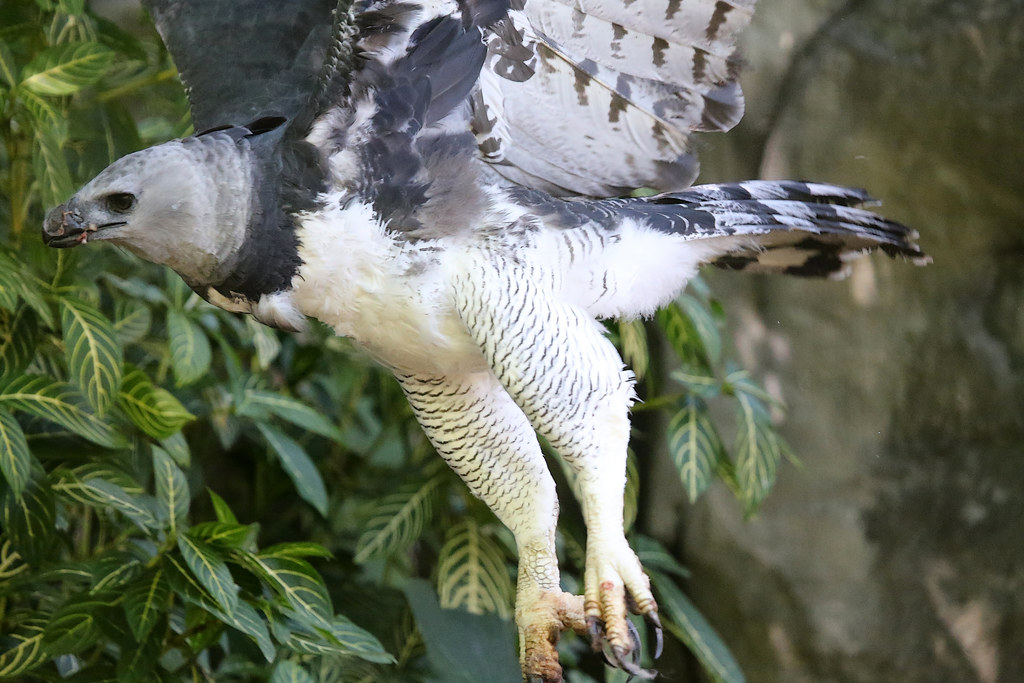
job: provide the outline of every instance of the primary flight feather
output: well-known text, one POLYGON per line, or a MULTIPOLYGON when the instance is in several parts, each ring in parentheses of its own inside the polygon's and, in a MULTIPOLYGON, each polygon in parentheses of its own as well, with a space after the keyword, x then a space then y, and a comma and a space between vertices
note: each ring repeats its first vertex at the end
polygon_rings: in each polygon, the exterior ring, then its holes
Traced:
POLYGON ((688 187, 698 173, 690 133, 732 128, 743 112, 733 44, 752 13, 754 0, 485 0, 265 1, 149 0, 145 3, 180 70, 198 134, 124 156, 46 217, 42 237, 55 248, 106 240, 175 270, 206 301, 280 328, 298 330, 309 316, 350 337, 395 373, 434 448, 515 535, 520 557, 516 609, 523 673, 528 680, 562 680, 555 646, 560 632, 571 628, 591 638, 617 665, 642 678, 627 617, 627 602, 658 627, 657 606, 639 561, 624 538, 622 513, 632 379, 597 320, 645 315, 674 298, 703 263, 736 270, 818 276, 841 274, 848 259, 874 249, 925 262, 908 229, 857 207, 868 198, 857 190, 816 183, 760 181, 688 187), (583 597, 562 593, 554 544, 558 501, 535 434, 543 435, 575 471, 588 534, 583 597), (662 193, 647 198, 616 198, 640 186, 662 193))

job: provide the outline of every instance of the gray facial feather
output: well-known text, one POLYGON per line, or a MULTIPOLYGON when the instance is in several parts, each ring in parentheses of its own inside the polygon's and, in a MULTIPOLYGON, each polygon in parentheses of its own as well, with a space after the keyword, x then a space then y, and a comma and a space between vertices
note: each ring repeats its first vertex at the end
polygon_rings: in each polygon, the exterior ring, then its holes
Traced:
POLYGON ((112 164, 87 184, 65 204, 53 210, 47 221, 47 232, 52 233, 53 217, 75 213, 85 230, 83 240, 105 240, 124 247, 143 259, 170 267, 192 286, 221 282, 231 272, 245 237, 251 211, 253 188, 253 167, 246 141, 236 141, 225 133, 214 133, 201 137, 173 141, 126 156, 112 164), (129 195, 135 198, 129 211, 112 211, 110 198, 117 195, 129 195))

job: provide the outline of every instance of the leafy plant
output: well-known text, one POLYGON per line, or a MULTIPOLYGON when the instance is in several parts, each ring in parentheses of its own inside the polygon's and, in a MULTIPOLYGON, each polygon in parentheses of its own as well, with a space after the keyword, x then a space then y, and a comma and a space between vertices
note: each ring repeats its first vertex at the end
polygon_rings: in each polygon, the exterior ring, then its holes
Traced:
MULTIPOLYGON (((0 678, 24 680, 222 680, 245 679, 343 681, 516 679, 517 674, 510 621, 515 565, 512 537, 431 451, 394 381, 348 344, 317 327, 301 335, 283 335, 207 305, 173 275, 111 249, 48 252, 37 237, 43 213, 120 154, 189 131, 185 102, 168 57, 153 32, 136 37, 86 10, 83 0, 15 0, 0 8, 0 403, 0 678), (467 638, 490 655, 484 673, 467 653, 467 638)), ((720 309, 700 285, 658 315, 658 326, 628 321, 610 329, 648 390, 645 409, 670 407, 669 449, 689 498, 695 499, 719 476, 752 513, 771 486, 784 447, 769 419, 769 397, 724 357, 720 309), (662 333, 681 360, 678 394, 658 393, 646 335, 662 333), (707 411, 709 401, 733 402, 738 417, 732 458, 707 411)), ((668 631, 690 648, 715 681, 743 680, 728 650, 676 586, 686 571, 662 548, 634 528, 631 539, 650 573, 668 631)), ((558 536, 570 589, 582 570, 583 534, 570 508, 558 536)), ((600 673, 586 643, 570 636, 561 645, 563 661, 579 681, 600 673)), ((630 457, 626 521, 636 519, 641 465, 630 457)))

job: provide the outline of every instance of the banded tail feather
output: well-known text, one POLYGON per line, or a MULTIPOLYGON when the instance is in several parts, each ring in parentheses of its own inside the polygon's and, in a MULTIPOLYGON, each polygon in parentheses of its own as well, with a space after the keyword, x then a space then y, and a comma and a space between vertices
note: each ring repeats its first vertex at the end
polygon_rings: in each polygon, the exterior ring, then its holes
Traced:
POLYGON ((800 276, 841 278, 847 274, 849 261, 877 248, 891 257, 904 257, 921 266, 931 262, 916 243, 917 233, 906 226, 878 215, 862 207, 875 201, 864 190, 827 184, 790 181, 752 181, 739 183, 697 186, 685 191, 646 198, 648 204, 678 207, 684 220, 674 230, 694 239, 730 236, 751 238, 735 241, 736 247, 709 262, 716 267, 758 273, 781 273, 800 276))

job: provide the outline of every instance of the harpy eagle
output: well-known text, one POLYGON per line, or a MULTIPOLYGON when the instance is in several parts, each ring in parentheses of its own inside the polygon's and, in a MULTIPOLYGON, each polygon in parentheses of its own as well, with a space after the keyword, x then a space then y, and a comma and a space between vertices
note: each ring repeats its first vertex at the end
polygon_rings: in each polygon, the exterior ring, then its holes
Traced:
POLYGON ((597 320, 646 315, 675 296, 703 263, 738 270, 828 277, 841 272, 849 258, 874 249, 925 262, 910 230, 857 207, 867 198, 858 190, 817 183, 760 181, 689 187, 698 173, 690 133, 730 129, 743 113, 734 42, 753 11, 752 0, 144 0, 188 88, 196 134, 126 156, 112 164, 45 219, 42 237, 55 248, 106 240, 175 270, 200 296, 224 310, 249 313, 268 325, 296 331, 312 316, 352 339, 394 372, 435 449, 514 534, 520 557, 515 611, 523 673, 528 680, 561 681, 555 643, 565 628, 590 636, 620 667, 642 677, 626 617, 628 604, 658 627, 657 607, 642 567, 623 536, 623 496, 632 378, 597 320), (541 433, 575 471, 588 534, 583 597, 562 592, 555 550, 557 495, 535 434, 541 433), (649 198, 622 197, 640 186, 661 192, 649 198))

